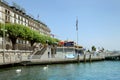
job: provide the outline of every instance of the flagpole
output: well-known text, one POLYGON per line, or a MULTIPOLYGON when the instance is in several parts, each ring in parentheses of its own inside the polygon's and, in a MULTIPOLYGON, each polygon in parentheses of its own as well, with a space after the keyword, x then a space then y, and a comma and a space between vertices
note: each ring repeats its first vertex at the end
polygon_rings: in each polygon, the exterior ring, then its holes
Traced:
POLYGON ((39 20, 39 13, 37 16, 37 20, 39 20))
POLYGON ((78 29, 77 31, 77 48, 78 46, 78 29))
POLYGON ((77 40, 77 48, 78 46, 78 17, 76 20, 76 28, 77 40))

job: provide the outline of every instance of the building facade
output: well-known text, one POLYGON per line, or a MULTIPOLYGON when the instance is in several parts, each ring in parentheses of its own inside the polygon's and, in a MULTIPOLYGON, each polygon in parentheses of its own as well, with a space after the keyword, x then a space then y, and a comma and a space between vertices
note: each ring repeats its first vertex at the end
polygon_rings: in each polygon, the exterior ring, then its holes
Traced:
MULTIPOLYGON (((0 0, 0 23, 5 23, 3 24, 8 23, 14 23, 23 25, 27 27, 29 27, 34 30, 39 32, 39 33, 47 36, 51 36, 50 35, 51 30, 49 29, 47 25, 40 21, 35 19, 29 15, 28 16, 25 12, 25 10, 14 4, 11 6, 5 1, 4 0, 0 0)), ((17 42, 18 46, 18 50, 19 49, 20 44, 22 48, 23 45, 29 44, 29 42, 27 41, 23 41, 25 40, 18 39, 17 42)), ((6 38, 6 43, 7 45, 9 41, 10 42, 8 38, 6 38)), ((2 47, 2 38, 0 38, 0 43, 2 47)), ((0 48, 2 48, 1 46, 0 48)), ((24 47, 23 49, 25 49, 24 47)))

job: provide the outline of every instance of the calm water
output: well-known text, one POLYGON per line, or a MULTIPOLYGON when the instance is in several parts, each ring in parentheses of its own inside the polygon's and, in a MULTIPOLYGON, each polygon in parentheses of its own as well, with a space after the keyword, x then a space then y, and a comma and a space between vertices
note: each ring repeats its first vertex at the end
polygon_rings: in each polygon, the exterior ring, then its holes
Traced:
POLYGON ((21 67, 17 67, 2 69, 0 69, 0 80, 120 80, 120 61, 103 61, 99 62, 94 62, 90 64, 91 63, 85 63, 87 64, 82 63, 76 64, 62 64, 52 65, 48 65, 48 67, 46 70, 46 65, 38 66, 21 67), (16 69, 20 69, 22 70, 21 73, 16 73, 16 69))

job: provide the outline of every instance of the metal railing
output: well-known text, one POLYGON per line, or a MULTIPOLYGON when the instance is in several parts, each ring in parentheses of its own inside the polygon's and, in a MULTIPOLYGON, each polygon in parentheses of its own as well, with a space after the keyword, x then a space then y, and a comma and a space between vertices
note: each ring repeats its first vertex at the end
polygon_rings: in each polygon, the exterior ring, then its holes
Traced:
POLYGON ((31 58, 32 59, 40 59, 43 54, 44 54, 47 49, 47 47, 43 47, 42 49, 37 51, 31 58))

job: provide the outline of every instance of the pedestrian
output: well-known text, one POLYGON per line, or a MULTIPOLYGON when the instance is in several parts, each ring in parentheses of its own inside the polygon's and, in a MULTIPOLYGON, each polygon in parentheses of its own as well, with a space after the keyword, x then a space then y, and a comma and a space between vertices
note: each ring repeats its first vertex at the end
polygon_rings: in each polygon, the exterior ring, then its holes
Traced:
POLYGON ((48 58, 50 58, 50 52, 48 50, 48 58))

